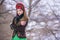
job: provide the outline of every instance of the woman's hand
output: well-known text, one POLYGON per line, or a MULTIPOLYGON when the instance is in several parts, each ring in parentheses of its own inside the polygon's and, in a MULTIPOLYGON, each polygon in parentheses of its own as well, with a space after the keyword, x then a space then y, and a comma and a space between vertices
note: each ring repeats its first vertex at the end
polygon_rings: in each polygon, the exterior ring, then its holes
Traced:
POLYGON ((21 21, 21 25, 24 26, 26 23, 26 21, 21 21))

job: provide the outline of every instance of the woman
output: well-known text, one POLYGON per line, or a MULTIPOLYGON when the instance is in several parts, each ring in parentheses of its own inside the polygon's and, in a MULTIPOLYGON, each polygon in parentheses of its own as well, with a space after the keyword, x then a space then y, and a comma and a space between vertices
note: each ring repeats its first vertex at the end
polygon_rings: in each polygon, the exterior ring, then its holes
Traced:
POLYGON ((21 3, 17 3, 16 6, 16 15, 13 20, 11 26, 10 24, 11 29, 15 30, 13 32, 12 40, 27 40, 26 37, 25 32, 25 28, 27 25, 28 21, 28 17, 26 15, 25 9, 23 4, 21 3))

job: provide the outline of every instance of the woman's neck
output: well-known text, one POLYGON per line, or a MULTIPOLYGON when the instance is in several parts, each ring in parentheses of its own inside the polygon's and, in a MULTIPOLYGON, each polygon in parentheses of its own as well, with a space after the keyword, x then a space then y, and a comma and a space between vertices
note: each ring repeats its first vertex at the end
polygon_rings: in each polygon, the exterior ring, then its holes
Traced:
POLYGON ((18 18, 21 19, 24 15, 25 14, 18 15, 17 13, 18 18))

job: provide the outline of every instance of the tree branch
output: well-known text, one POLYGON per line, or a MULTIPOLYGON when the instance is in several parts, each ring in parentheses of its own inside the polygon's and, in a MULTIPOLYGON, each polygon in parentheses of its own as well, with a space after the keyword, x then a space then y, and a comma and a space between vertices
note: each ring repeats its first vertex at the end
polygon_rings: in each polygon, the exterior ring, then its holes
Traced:
POLYGON ((5 0, 2 0, 0 4, 1 6, 5 0))
POLYGON ((29 11, 28 15, 30 18, 31 10, 31 6, 32 0, 30 0, 29 3, 29 11))
POLYGON ((37 2, 36 0, 34 4, 32 4, 32 8, 36 6, 40 1, 41 0, 37 0, 37 2))

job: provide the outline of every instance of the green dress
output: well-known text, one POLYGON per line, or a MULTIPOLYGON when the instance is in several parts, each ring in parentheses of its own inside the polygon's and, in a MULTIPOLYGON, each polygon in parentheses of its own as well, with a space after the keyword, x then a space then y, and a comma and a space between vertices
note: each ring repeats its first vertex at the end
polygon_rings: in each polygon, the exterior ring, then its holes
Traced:
POLYGON ((13 39, 13 36, 11 40, 27 40, 27 38, 19 38, 17 35, 17 33, 13 39))

